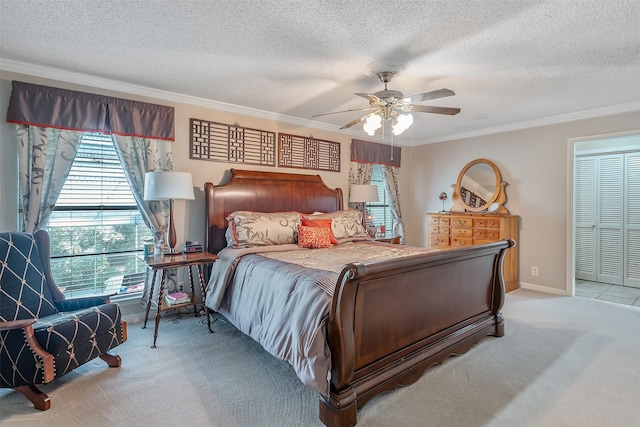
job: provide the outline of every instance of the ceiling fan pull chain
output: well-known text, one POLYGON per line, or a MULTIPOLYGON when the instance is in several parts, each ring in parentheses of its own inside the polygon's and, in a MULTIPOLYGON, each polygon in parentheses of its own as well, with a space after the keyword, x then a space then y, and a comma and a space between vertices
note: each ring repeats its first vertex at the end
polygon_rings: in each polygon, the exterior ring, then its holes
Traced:
POLYGON ((391 136, 391 151, 390 160, 393 161, 394 145, 394 134, 392 131, 391 136))

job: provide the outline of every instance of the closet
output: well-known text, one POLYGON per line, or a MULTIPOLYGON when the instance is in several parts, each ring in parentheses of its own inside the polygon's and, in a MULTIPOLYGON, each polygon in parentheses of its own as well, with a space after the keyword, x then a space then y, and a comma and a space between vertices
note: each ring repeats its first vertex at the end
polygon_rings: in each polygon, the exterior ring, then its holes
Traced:
POLYGON ((575 173, 575 249, 576 253, 575 276, 578 279, 640 288, 640 150, 605 154, 576 154, 575 173))

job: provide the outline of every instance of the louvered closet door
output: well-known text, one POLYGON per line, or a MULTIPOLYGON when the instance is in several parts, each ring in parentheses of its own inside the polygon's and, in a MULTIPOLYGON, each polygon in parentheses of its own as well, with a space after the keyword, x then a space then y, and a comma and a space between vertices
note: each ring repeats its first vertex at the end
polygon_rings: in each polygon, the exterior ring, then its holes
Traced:
POLYGON ((597 265, 596 248, 596 229, 595 229, 597 214, 596 179, 596 157, 585 157, 576 159, 575 176, 575 216, 576 238, 575 246, 576 256, 575 275, 576 279, 592 281, 596 281, 596 269, 597 265))
POLYGON ((623 241, 623 209, 624 155, 620 154, 599 157, 598 172, 598 181, 599 215, 596 227, 598 234, 598 258, 597 281, 606 283, 623 285, 624 248, 623 241))
POLYGON ((640 153, 627 153, 625 156, 625 180, 626 184, 625 189, 625 199, 626 203, 625 214, 625 255, 624 259, 625 263, 624 268, 625 273, 624 282, 626 286, 640 287, 640 153))

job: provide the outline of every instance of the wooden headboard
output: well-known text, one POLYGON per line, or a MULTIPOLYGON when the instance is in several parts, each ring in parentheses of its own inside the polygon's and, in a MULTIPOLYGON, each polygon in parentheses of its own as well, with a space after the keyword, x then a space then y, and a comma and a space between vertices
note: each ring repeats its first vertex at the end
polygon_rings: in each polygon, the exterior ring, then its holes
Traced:
POLYGON ((230 169, 230 179, 225 183, 216 186, 210 182, 205 182, 205 219, 206 223, 205 244, 206 250, 215 254, 226 246, 225 232, 227 225, 226 217, 233 211, 241 210, 265 212, 295 211, 305 213, 311 213, 316 211, 331 212, 343 209, 343 194, 340 188, 332 189, 326 186, 319 175, 309 175, 230 169))

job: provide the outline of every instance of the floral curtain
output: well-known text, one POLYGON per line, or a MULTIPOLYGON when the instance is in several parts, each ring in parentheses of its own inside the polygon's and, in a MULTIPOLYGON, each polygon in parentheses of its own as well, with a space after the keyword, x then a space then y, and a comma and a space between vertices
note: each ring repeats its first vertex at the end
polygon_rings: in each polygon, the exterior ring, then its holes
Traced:
POLYGON ((381 166, 385 181, 387 192, 391 200, 390 208, 394 221, 394 235, 400 236, 400 243, 404 245, 405 241, 404 225, 402 219, 400 208, 399 193, 399 189, 398 185, 400 168, 386 165, 381 166))
POLYGON ((65 181, 68 175, 77 152, 78 144, 84 132, 31 126, 18 124, 16 133, 18 140, 19 174, 19 186, 22 199, 23 222, 21 231, 33 233, 45 227, 65 181))
MULTIPOLYGON (((349 189, 353 185, 366 185, 371 183, 372 176, 373 170, 374 165, 370 163, 361 163, 352 161, 350 165, 349 178, 349 189)), ((364 203, 353 203, 349 202, 349 207, 357 210, 363 213, 364 209, 364 203)))
MULTIPOLYGON (((169 220, 169 201, 144 201, 144 185, 145 173, 149 171, 173 171, 172 154, 172 145, 171 141, 139 137, 113 135, 114 145, 140 212, 145 222, 150 228, 154 237, 155 253, 161 253, 166 244, 166 236, 169 220)), ((151 297, 154 307, 158 298, 159 285, 154 286, 154 293, 150 296, 151 282, 145 284, 142 301, 144 307, 151 297)), ((171 292, 177 289, 177 278, 176 269, 168 270, 165 285, 165 292, 171 292)))

